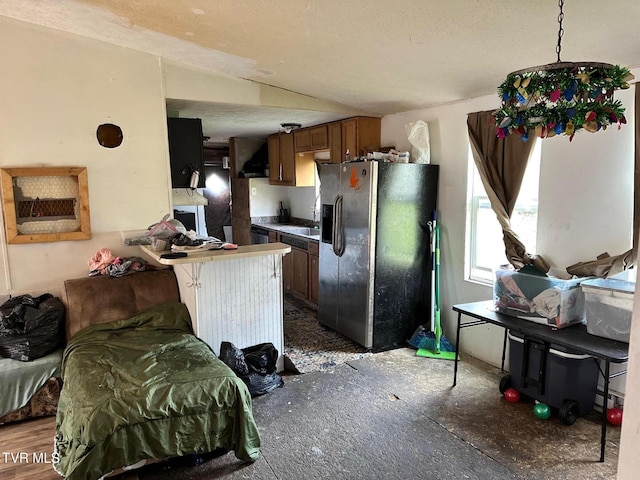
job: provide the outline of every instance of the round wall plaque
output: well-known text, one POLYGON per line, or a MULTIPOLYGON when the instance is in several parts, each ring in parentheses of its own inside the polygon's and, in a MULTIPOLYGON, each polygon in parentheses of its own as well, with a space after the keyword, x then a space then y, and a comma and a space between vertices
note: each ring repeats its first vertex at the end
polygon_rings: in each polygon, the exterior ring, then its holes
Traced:
POLYGON ((123 138, 123 134, 121 129, 119 126, 112 124, 108 123, 100 125, 97 129, 96 135, 100 145, 106 148, 114 148, 119 146, 122 142, 123 138))

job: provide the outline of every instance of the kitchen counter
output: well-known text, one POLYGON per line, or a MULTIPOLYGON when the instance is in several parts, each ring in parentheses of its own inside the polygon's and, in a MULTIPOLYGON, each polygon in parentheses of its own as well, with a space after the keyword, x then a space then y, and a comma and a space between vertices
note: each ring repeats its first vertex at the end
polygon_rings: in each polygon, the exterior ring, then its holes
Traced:
POLYGON ((252 226, 261 227, 268 230, 303 238, 307 240, 318 242, 320 237, 320 229, 316 228, 290 224, 268 223, 253 223, 252 226))
POLYGON ((145 254, 160 264, 172 266, 177 277, 181 300, 187 307, 191 316, 195 334, 209 345, 218 356, 222 341, 228 341, 240 349, 264 343, 272 343, 280 354, 277 363, 278 372, 284 370, 284 351, 282 258, 291 252, 291 247, 283 243, 275 243, 241 246, 233 250, 211 250, 191 253, 186 257, 175 259, 160 258, 165 251, 154 251, 146 246, 139 246, 145 254))
POLYGON ((170 251, 155 251, 146 246, 142 245, 140 247, 145 253, 157 262, 164 265, 174 265, 225 260, 277 254, 288 254, 291 250, 290 246, 278 242, 276 243, 251 245, 241 246, 233 250, 208 250, 189 253, 187 257, 172 259, 161 258, 162 254, 170 253, 170 251))

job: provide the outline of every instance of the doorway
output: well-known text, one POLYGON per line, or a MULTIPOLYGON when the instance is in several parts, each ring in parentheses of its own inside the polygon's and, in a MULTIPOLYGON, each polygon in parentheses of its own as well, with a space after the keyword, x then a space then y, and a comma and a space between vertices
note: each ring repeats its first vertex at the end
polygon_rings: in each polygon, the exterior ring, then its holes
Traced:
POLYGON ((230 203, 231 199, 230 178, 228 163, 229 149, 227 144, 222 146, 204 146, 204 161, 205 187, 202 194, 207 198, 208 202, 204 209, 205 215, 205 221, 208 235, 223 240, 225 239, 224 226, 231 226, 231 214, 230 203))

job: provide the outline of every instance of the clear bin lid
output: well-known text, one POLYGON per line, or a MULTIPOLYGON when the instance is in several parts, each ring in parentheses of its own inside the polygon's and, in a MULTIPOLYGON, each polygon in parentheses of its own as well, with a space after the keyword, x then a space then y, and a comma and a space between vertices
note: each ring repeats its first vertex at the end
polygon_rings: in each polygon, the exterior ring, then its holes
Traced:
POLYGON ((589 287, 608 291, 613 290, 633 294, 635 290, 635 282, 630 282, 628 281, 611 278, 604 279, 600 278, 586 280, 581 283, 581 286, 585 287, 589 287))

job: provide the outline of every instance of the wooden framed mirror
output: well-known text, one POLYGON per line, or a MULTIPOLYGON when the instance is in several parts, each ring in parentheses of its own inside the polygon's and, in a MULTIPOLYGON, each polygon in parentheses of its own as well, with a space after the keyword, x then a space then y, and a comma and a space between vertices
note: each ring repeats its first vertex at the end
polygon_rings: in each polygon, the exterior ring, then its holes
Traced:
POLYGON ((82 167, 27 167, 23 168, 0 168, 0 184, 7 242, 11 244, 17 244, 91 239, 91 235, 87 169, 82 167))

